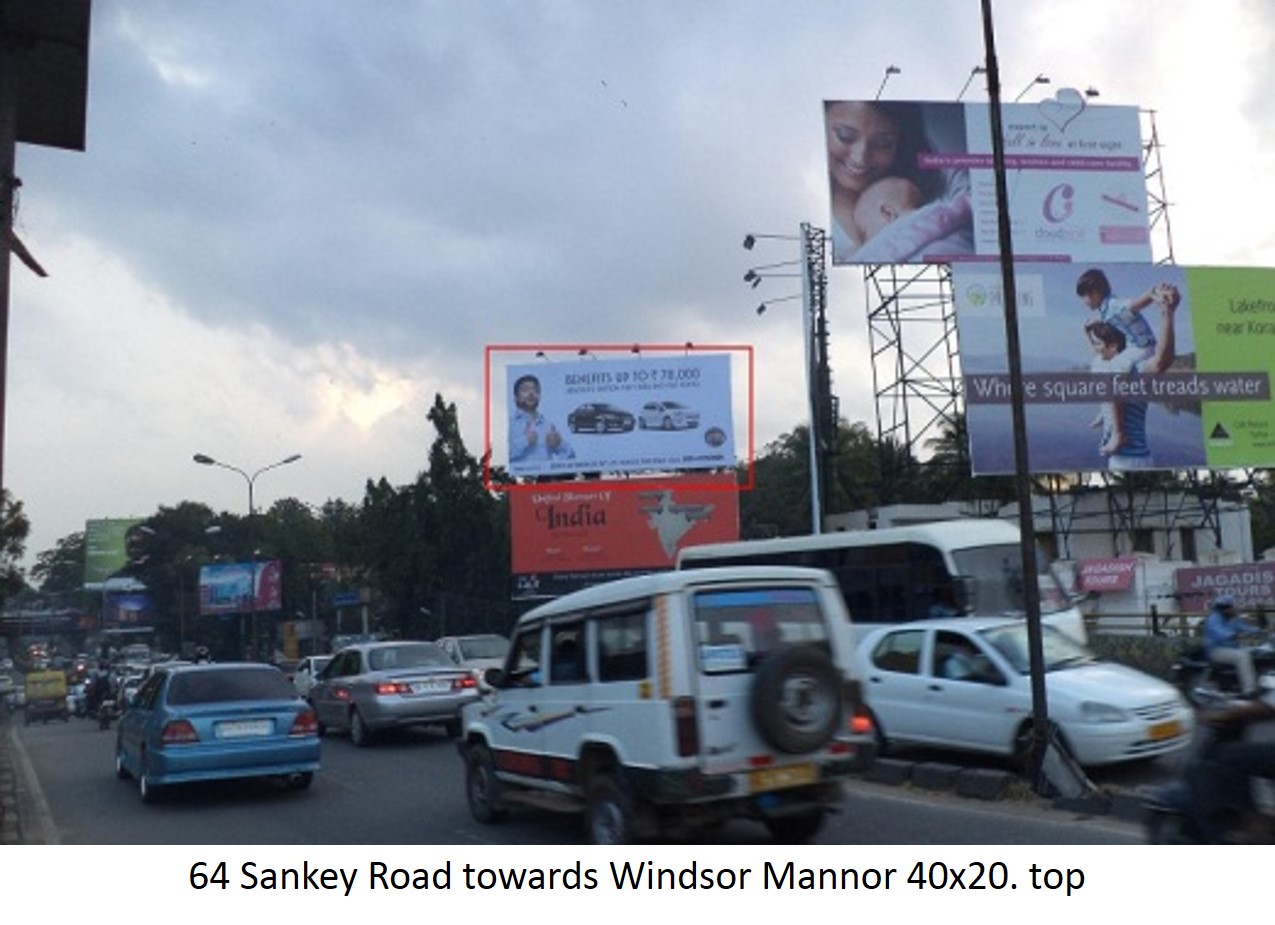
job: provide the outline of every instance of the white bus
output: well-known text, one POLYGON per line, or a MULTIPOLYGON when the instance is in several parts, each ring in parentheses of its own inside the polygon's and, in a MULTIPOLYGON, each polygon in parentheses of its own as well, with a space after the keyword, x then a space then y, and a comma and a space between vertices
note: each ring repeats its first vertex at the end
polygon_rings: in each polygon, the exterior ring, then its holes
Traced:
MULTIPOLYGON (((836 576, 858 635, 877 626, 948 615, 1024 615, 1020 536, 1017 527, 999 519, 965 519, 889 528, 684 547, 678 555, 677 569, 753 564, 798 565, 825 569, 836 576)), ((1083 618, 1054 576, 1046 556, 1038 548, 1036 556, 1042 620, 1081 642, 1087 640, 1083 618)))

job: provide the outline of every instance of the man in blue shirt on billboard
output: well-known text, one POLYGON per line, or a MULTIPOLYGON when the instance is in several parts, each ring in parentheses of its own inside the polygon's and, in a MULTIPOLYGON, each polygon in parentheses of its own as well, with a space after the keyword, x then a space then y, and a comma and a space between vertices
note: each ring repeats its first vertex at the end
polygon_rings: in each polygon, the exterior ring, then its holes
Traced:
POLYGON ((528 374, 519 377, 514 384, 513 393, 516 410, 510 419, 509 438, 509 453, 511 462, 553 459, 574 459, 574 451, 552 423, 538 410, 541 392, 540 382, 536 376, 528 374))

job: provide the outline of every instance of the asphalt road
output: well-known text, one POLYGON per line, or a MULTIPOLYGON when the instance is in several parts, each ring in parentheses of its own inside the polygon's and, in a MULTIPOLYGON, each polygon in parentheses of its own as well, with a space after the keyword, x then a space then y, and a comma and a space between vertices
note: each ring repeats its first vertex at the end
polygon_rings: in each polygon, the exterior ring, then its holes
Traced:
MULTIPOLYGON (((324 739, 323 766, 309 791, 294 792, 273 781, 228 782, 175 788, 151 806, 141 803, 134 782, 117 780, 113 769, 114 730, 103 732, 90 720, 74 719, 69 723, 12 727, 17 763, 36 779, 29 793, 27 831, 34 840, 62 844, 179 845, 381 845, 576 844, 582 840, 580 817, 527 809, 517 810, 499 826, 482 826, 472 821, 465 803, 462 765, 453 742, 428 729, 397 734, 363 750, 341 737, 324 739)), ((988 803, 855 781, 849 787, 841 812, 830 820, 816 841, 827 844, 1132 844, 1142 840, 1136 825, 1107 817, 1084 817, 1061 812, 1031 798, 988 803)), ((741 820, 712 835, 714 844, 749 844, 769 841, 764 827, 741 820)))

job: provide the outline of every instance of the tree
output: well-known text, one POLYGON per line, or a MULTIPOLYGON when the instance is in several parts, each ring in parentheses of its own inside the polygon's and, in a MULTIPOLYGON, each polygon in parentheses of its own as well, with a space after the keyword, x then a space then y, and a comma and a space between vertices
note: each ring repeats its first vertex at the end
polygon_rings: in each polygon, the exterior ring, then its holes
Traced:
POLYGON ((26 583, 18 563, 25 554, 26 544, 30 531, 30 525, 21 501, 15 500, 8 489, 4 489, 0 502, 0 601, 6 600, 12 595, 26 588, 26 583))
POLYGON ((31 567, 30 576, 41 593, 61 593, 82 591, 86 564, 85 551, 85 532, 79 531, 58 540, 55 548, 38 553, 35 564, 31 567))
POLYGON ((461 438, 456 407, 437 394, 427 417, 436 430, 426 467, 411 485, 396 488, 383 479, 368 482, 360 515, 363 546, 362 559, 380 594, 380 604, 391 628, 402 635, 423 636, 464 629, 505 629, 508 581, 508 541, 507 510, 504 498, 484 486, 482 462, 467 451, 461 438))
POLYGON ((922 465, 921 490, 929 501, 937 503, 961 500, 991 500, 1006 504, 1017 500, 1016 482, 1013 476, 987 476, 973 477, 966 417, 963 413, 957 413, 944 422, 939 435, 926 441, 925 446, 933 453, 922 465))
MULTIPOLYGON (((803 424, 766 445, 754 462, 754 489, 741 495, 741 535, 745 538, 799 535, 811 532, 811 503, 809 429, 803 424)), ((890 440, 877 442, 863 422, 849 424, 840 420, 835 436, 832 468, 826 480, 828 492, 822 503, 825 513, 841 513, 912 499, 915 463, 905 449, 890 440)), ((747 478, 741 467, 741 483, 747 478)))

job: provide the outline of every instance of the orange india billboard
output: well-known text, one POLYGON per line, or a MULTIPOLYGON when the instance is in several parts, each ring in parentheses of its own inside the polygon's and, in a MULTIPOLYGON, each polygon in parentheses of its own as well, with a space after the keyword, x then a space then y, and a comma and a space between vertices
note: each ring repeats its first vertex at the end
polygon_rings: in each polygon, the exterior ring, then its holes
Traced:
POLYGON ((671 568, 682 546, 736 540, 739 536, 738 489, 734 473, 644 480, 600 481, 549 484, 534 489, 508 493, 511 515, 513 596, 517 598, 553 597, 607 580, 671 568))

